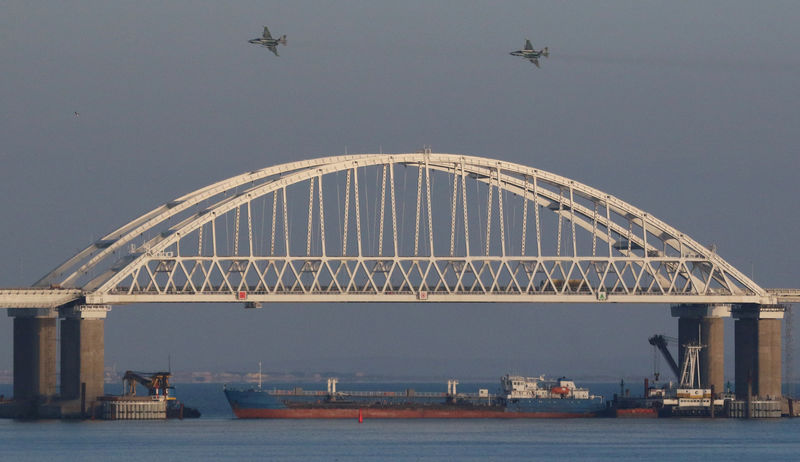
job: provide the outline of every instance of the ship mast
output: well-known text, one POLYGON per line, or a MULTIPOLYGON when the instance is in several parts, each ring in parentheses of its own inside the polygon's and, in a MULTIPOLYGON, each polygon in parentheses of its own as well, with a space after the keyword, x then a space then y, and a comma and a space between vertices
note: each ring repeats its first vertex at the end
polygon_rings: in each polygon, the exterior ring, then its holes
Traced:
POLYGON ((695 378, 697 383, 697 387, 700 387, 701 382, 700 377, 699 352, 703 347, 702 345, 692 344, 685 345, 685 353, 686 357, 683 366, 680 387, 683 388, 695 388, 695 378))
POLYGON ((685 355, 680 382, 680 388, 695 388, 695 380, 696 378, 697 388, 701 387, 701 381, 699 357, 700 350, 705 346, 701 344, 701 333, 698 327, 698 339, 697 343, 691 343, 684 345, 685 351, 685 355))

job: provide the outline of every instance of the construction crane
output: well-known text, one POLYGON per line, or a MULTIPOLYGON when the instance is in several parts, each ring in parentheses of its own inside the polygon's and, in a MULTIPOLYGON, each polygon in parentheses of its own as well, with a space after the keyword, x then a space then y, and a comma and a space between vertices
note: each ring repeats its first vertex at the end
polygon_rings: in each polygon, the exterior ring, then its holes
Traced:
POLYGON ((138 372, 129 370, 125 372, 123 378, 125 395, 136 396, 136 386, 137 382, 148 389, 148 395, 155 396, 164 396, 170 399, 169 394, 169 389, 175 389, 169 383, 170 372, 138 372))
POLYGON ((136 396, 136 384, 138 383, 147 388, 149 396, 161 397, 163 396, 167 404, 166 412, 167 418, 196 418, 201 416, 200 411, 195 408, 185 406, 173 396, 169 392, 175 388, 168 383, 171 376, 171 372, 138 372, 129 370, 123 375, 124 396, 136 396))
POLYGON ((667 347, 668 341, 677 342, 677 339, 659 334, 656 334, 649 338, 649 343, 660 350, 665 359, 678 380, 681 380, 681 373, 677 364, 667 347))

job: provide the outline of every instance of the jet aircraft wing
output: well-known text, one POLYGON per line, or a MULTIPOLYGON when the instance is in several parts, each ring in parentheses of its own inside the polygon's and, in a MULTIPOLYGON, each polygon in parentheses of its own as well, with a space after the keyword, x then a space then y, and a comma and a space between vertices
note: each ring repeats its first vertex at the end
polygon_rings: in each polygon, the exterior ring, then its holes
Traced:
POLYGON ((267 48, 277 56, 279 56, 276 45, 271 45, 267 48))
POLYGON ((269 40, 273 39, 272 38, 271 35, 267 26, 264 26, 263 38, 269 40))
POLYGON ((537 68, 540 68, 540 64, 539 63, 538 58, 530 58, 530 62, 534 64, 537 68))
MULTIPOLYGON (((526 41, 525 45, 524 50, 533 50, 533 47, 529 39, 526 39, 526 41)), ((265 34, 267 33, 266 31, 265 34)))

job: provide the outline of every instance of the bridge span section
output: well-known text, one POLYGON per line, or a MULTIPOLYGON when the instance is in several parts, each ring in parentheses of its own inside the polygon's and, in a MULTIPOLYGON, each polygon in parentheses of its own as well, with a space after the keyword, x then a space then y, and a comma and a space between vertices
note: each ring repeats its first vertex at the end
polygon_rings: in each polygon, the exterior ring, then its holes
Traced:
MULTIPOLYGON (((707 247, 663 221, 621 199, 571 179, 531 167, 489 158, 425 151, 415 153, 346 155, 305 160, 264 168, 217 182, 165 203, 100 238, 46 274, 30 288, 0 290, 0 306, 11 308, 15 320, 33 318, 41 321, 20 321, 19 343, 15 333, 15 349, 39 351, 15 362, 15 382, 18 369, 28 383, 41 379, 22 363, 34 357, 52 355, 33 332, 49 332, 52 318, 65 318, 69 333, 61 341, 95 343, 89 350, 102 349, 102 322, 111 305, 138 303, 235 302, 254 309, 269 303, 348 302, 417 302, 640 303, 696 306, 678 317, 696 317, 710 306, 736 306, 758 321, 779 312, 760 308, 775 306, 791 293, 766 290, 707 247)), ((79 369, 61 389, 70 389, 72 398, 97 367, 82 368, 84 346, 62 345, 62 367, 79 369)), ((39 395, 53 388, 48 381, 38 384, 39 395)))

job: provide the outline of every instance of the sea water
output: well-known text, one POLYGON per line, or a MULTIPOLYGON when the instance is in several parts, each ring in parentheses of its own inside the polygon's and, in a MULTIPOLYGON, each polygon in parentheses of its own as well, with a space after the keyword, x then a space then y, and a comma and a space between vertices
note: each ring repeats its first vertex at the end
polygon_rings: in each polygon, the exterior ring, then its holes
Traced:
MULTIPOLYGON (((661 460, 793 460, 800 451, 800 419, 741 420, 721 419, 564 419, 370 420, 359 423, 355 420, 239 420, 232 416, 219 384, 179 384, 176 391, 187 405, 199 408, 204 415, 198 419, 155 421, 28 421, 0 420, 0 461, 78 460, 86 462, 124 460, 284 460, 290 461, 443 460, 661 460)), ((347 389, 401 389, 409 385, 360 384, 347 389)), ((418 391, 437 391, 441 384, 414 384, 418 391)), ((592 385, 592 389, 613 393, 620 388, 615 385, 592 385)), ((0 393, 10 394, 10 386, 1 386, 0 393)), ((467 392, 482 385, 459 387, 467 392)), ((320 384, 308 384, 307 389, 320 389, 320 384)))

